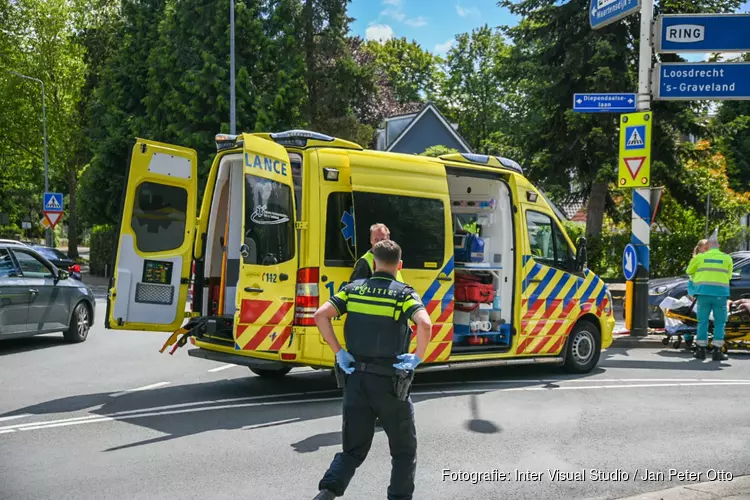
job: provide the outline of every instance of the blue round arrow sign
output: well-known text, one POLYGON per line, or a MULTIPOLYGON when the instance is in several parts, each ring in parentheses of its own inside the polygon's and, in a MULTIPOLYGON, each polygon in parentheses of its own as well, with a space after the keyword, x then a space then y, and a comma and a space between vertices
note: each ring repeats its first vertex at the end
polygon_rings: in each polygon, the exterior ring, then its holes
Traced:
POLYGON ((622 264, 624 275, 626 280, 632 280, 635 276, 638 264, 638 260, 637 253, 635 247, 631 244, 627 244, 623 253, 623 257, 622 264))

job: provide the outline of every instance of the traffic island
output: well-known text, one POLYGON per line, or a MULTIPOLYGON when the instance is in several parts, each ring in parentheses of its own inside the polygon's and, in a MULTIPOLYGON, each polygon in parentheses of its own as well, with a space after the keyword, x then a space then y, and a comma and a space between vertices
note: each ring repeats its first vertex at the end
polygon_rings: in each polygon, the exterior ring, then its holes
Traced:
POLYGON ((750 498, 750 476, 734 476, 731 480, 721 481, 714 481, 699 483, 693 483, 682 486, 667 489, 634 496, 621 498, 620 500, 697 500, 716 499, 733 500, 746 499, 750 498))

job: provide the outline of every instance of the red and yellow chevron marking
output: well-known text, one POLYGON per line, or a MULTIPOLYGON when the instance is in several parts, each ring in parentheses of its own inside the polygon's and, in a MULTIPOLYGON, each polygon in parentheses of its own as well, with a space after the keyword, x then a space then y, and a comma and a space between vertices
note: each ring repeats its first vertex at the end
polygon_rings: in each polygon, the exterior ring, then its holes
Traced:
MULTIPOLYGON (((452 345, 454 328, 450 322, 445 324, 433 324, 431 334, 431 339, 426 352, 424 362, 428 362, 443 361, 448 359, 450 354, 450 346, 452 345)), ((416 337, 416 326, 412 326, 411 340, 409 349, 411 353, 415 353, 417 344, 416 337)))
MULTIPOLYGON (((549 267, 543 266, 535 276, 535 282, 525 284, 521 306, 521 335, 515 354, 555 354, 559 352, 578 318, 584 314, 591 313, 600 318, 608 304, 606 297, 597 309, 596 301, 605 286, 604 282, 591 273, 580 279, 570 279, 557 291, 557 287, 562 279, 566 278, 567 273, 549 267), (544 286, 539 297, 532 302, 530 300, 540 286, 544 286), (543 296, 553 290, 557 293, 553 296, 543 296)), ((525 262, 523 279, 525 280, 537 264, 532 257, 525 262)))
POLYGON ((291 335, 291 325, 293 317, 293 302, 284 302, 278 307, 270 301, 242 300, 240 315, 240 324, 236 325, 235 336, 235 341, 241 350, 277 351, 282 348, 291 335))

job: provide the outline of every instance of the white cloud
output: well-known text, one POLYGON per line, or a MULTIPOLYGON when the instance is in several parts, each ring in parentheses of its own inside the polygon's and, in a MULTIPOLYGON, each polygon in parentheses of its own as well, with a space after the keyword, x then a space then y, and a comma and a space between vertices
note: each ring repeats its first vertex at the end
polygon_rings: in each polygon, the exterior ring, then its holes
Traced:
POLYGON ((401 11, 396 9, 384 9, 380 14, 381 17, 389 17, 397 21, 403 22, 406 18, 405 14, 401 11))
POLYGON ((420 16, 419 17, 411 19, 405 19, 404 23, 412 27, 422 27, 428 24, 426 19, 424 17, 420 16))
POLYGON ((445 55, 452 47, 455 41, 454 39, 450 39, 444 43, 435 45, 434 52, 439 55, 445 55))
POLYGON ((475 7, 471 7, 465 8, 459 5, 456 5, 456 11, 460 17, 479 16, 481 12, 475 7))
POLYGON ((383 24, 377 24, 369 26, 366 30, 366 38, 369 42, 371 40, 376 40, 382 43, 392 38, 394 34, 392 29, 389 25, 383 24))
POLYGON ((383 3, 385 5, 400 6, 401 4, 401 0, 383 0, 382 4, 383 3))

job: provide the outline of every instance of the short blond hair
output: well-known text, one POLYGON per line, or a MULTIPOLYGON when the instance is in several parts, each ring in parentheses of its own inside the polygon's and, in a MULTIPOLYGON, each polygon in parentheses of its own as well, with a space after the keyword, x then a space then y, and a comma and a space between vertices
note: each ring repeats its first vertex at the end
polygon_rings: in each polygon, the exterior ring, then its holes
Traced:
POLYGON ((387 236, 390 237, 390 231, 386 225, 382 223, 376 223, 372 225, 371 225, 369 230, 371 235, 374 231, 381 229, 385 231, 387 236))

